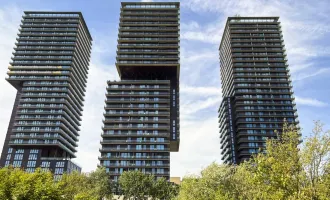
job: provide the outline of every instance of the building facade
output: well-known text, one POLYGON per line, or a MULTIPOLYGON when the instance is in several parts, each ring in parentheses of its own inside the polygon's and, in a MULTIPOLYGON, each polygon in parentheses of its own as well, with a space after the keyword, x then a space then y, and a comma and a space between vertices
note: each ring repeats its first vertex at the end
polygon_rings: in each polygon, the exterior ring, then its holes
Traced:
POLYGON ((145 173, 169 179, 170 175, 170 152, 178 152, 180 137, 179 130, 179 73, 180 69, 179 54, 179 3, 175 2, 161 3, 148 2, 138 3, 122 3, 121 6, 116 64, 121 81, 108 81, 103 130, 102 134, 100 164, 105 167, 112 180, 117 181, 119 177, 124 171, 139 170, 145 173))
POLYGON ((75 154, 78 140, 83 104, 88 73, 92 39, 81 13, 77 12, 24 12, 13 54, 12 61, 9 66, 7 81, 17 89, 17 93, 1 156, 0 166, 9 166, 20 167, 32 173, 37 167, 52 170, 57 178, 64 172, 80 171, 80 167, 72 162, 70 158, 75 158, 75 154))
POLYGON ((280 23, 278 17, 229 17, 226 24, 219 50, 220 60, 220 69, 223 99, 219 109, 219 118, 220 138, 222 159, 225 163, 238 164, 245 160, 250 158, 253 153, 257 153, 265 147, 265 140, 268 138, 275 138, 278 132, 280 134, 285 121, 291 124, 298 126, 296 103, 295 104, 289 70, 280 23))

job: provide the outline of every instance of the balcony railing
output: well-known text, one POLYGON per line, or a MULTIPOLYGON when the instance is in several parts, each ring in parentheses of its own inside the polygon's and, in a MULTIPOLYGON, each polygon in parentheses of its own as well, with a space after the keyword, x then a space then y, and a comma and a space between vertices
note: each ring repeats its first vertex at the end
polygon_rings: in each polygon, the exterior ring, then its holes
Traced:
POLYGON ((148 143, 168 143, 171 141, 167 140, 159 141, 155 140, 151 141, 153 140, 101 140, 101 143, 115 143, 113 144, 122 143, 135 143, 139 144, 148 143))
POLYGON ((142 151, 140 152, 147 151, 152 151, 150 152, 157 151, 161 151, 159 152, 165 151, 169 151, 169 148, 158 149, 156 148, 139 148, 141 149, 135 148, 109 148, 103 147, 98 150, 102 151, 106 151, 104 152, 110 151, 114 152, 119 151, 126 151, 130 152, 135 151, 133 152, 138 151, 136 152, 142 151))
POLYGON ((140 167, 144 168, 149 167, 168 167, 171 165, 167 164, 139 164, 131 163, 123 164, 111 163, 109 164, 102 164, 102 166, 107 167, 140 167))
POLYGON ((136 137, 143 136, 160 137, 168 137, 171 135, 168 133, 103 133, 102 132, 101 137, 112 137, 116 136, 114 137, 121 136, 138 136, 136 137))
POLYGON ((140 129, 138 128, 143 129, 156 129, 169 128, 169 126, 164 126, 160 125, 156 126, 143 126, 131 125, 127 125, 117 126, 119 125, 107 126, 107 125, 101 128, 106 129, 114 129, 112 128, 121 129, 128 129, 126 128, 130 129, 128 128, 140 129))
POLYGON ((170 159, 170 156, 102 156, 104 157, 99 157, 99 160, 110 160, 115 159, 113 160, 118 159, 138 159, 136 160, 143 159, 170 159))

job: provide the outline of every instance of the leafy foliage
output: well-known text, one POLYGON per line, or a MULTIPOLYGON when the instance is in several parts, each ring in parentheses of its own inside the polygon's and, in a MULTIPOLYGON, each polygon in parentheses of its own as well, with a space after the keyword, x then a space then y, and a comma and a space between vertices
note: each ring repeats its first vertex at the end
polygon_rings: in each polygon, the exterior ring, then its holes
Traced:
POLYGON ((178 198, 180 200, 188 200, 192 199, 201 200, 221 200, 251 199, 283 200, 310 199, 317 200, 330 199, 330 132, 322 129, 323 125, 316 121, 315 127, 311 136, 305 139, 305 143, 301 149, 298 148, 301 141, 299 131, 292 127, 284 126, 283 133, 276 139, 267 140, 266 145, 267 153, 260 153, 255 155, 248 161, 236 166, 225 165, 213 163, 205 169, 197 176, 188 176, 184 178, 181 187, 178 198))
POLYGON ((166 179, 162 178, 155 180, 155 177, 152 175, 145 174, 139 171, 127 171, 122 174, 119 179, 119 183, 125 199, 136 199, 141 200, 150 198, 155 199, 165 199, 165 200, 174 198, 178 192, 178 186, 175 185, 168 182, 166 179))
POLYGON ((51 172, 44 172, 38 169, 33 173, 28 173, 20 169, 8 168, 2 168, 0 171, 0 199, 9 200, 66 200, 71 199, 78 200, 98 200, 106 197, 110 199, 112 195, 110 183, 104 168, 100 168, 88 175, 84 174, 80 174, 76 172, 71 174, 64 174, 61 180, 57 182, 55 181, 51 172))

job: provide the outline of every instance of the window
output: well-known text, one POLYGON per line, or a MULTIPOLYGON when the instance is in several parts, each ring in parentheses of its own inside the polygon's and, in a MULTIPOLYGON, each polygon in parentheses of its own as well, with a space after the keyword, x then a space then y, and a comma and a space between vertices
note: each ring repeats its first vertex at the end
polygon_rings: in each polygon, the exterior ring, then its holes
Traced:
POLYGON ((64 170, 64 168, 55 168, 55 170, 54 174, 63 174, 64 170))
POLYGON ((24 153, 24 149, 18 149, 17 148, 16 153, 24 153))
POLYGON ((27 166, 28 167, 35 167, 36 165, 36 161, 28 161, 27 166))
POLYGON ((13 163, 13 167, 21 167, 22 161, 14 161, 13 163))
POLYGON ((44 161, 41 163, 41 167, 45 168, 49 168, 50 166, 50 162, 46 161, 44 161))
POLYGON ((35 168, 26 168, 26 172, 31 173, 35 172, 35 168))
POLYGON ((22 160, 23 158, 23 154, 15 154, 14 159, 15 160, 22 160))
POLYGON ((255 149, 249 149, 249 153, 257 153, 257 150, 255 149))
POLYGON ((164 150, 164 145, 157 145, 157 150, 164 150))
POLYGON ((249 147, 258 147, 258 143, 248 143, 249 147))
POLYGON ((57 162, 56 165, 56 167, 64 167, 65 163, 66 162, 57 162))

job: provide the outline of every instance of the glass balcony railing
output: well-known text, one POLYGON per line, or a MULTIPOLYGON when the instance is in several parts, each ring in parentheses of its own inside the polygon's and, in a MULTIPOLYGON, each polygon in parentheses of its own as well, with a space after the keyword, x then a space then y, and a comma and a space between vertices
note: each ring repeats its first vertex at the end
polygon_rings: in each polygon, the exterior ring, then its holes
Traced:
POLYGON ((115 125, 106 125, 101 128, 104 129, 114 129, 112 128, 121 129, 131 128, 142 129, 156 129, 163 128, 167 129, 171 127, 169 126, 160 125, 156 126, 147 126, 149 125, 140 126, 133 124, 135 125, 129 124, 127 125, 121 125, 123 126, 115 125))
POLYGON ((107 112, 103 114, 106 115, 168 115, 171 113, 167 112, 140 112, 142 113, 136 112, 107 112))
POLYGON ((117 63, 122 64, 178 64, 177 60, 176 62, 170 61, 117 61, 117 63))
POLYGON ((102 151, 169 151, 169 148, 158 149, 156 148, 111 148, 103 147, 99 150, 102 151))
POLYGON ((134 132, 136 133, 120 133, 118 132, 110 133, 105 132, 101 134, 102 137, 111 136, 147 136, 160 137, 158 136, 165 137, 169 137, 170 134, 168 133, 152 133, 154 132, 146 133, 147 132, 140 133, 134 132))
POLYGON ((101 143, 115 143, 113 144, 122 143, 135 143, 139 144, 148 143, 169 143, 169 140, 158 141, 156 140, 101 140, 101 143))
POLYGON ((120 159, 118 158, 125 159, 168 159, 171 157, 169 156, 103 156, 98 158, 101 160, 102 159, 120 159))
POLYGON ((142 168, 149 167, 168 167, 171 165, 167 164, 142 164, 128 163, 124 164, 116 163, 111 163, 107 164, 109 163, 104 164, 106 163, 102 164, 102 166, 107 167, 144 167, 142 168))

